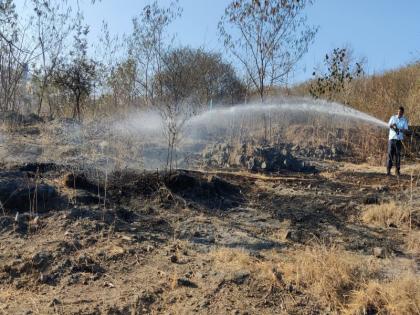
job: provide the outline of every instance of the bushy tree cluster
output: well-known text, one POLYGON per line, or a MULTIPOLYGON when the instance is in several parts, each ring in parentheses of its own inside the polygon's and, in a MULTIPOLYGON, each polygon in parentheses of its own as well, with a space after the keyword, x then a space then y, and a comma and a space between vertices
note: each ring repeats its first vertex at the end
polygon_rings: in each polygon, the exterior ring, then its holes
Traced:
POLYGON ((84 22, 82 5, 95 5, 95 0, 80 0, 75 2, 56 0, 29 0, 24 3, 30 14, 18 16, 14 0, 0 0, 0 110, 11 110, 28 111, 53 117, 65 115, 80 119, 87 113, 124 111, 128 108, 168 108, 168 106, 187 107, 197 112, 213 104, 233 104, 242 102, 250 87, 242 82, 252 82, 251 93, 257 92, 263 101, 267 88, 283 82, 296 63, 306 51, 316 32, 316 28, 306 26, 306 18, 303 12, 310 0, 261 1, 249 0, 231 1, 219 24, 220 35, 226 47, 243 67, 244 78, 239 77, 233 65, 224 59, 221 54, 199 49, 174 45, 174 38, 169 31, 170 24, 183 14, 177 0, 163 8, 157 0, 145 6, 139 14, 133 17, 131 33, 121 38, 111 36, 107 24, 103 23, 102 31, 97 45, 93 46, 87 41, 89 28, 84 22), (234 28, 241 31, 236 34, 231 32, 234 28))
POLYGON ((354 79, 360 77, 364 74, 362 61, 353 62, 351 54, 347 48, 336 48, 330 53, 325 55, 324 62, 324 66, 326 70, 319 72, 313 71, 314 80, 310 87, 310 94, 315 98, 325 98, 329 100, 334 100, 336 96, 344 91, 348 87, 350 82, 354 79))

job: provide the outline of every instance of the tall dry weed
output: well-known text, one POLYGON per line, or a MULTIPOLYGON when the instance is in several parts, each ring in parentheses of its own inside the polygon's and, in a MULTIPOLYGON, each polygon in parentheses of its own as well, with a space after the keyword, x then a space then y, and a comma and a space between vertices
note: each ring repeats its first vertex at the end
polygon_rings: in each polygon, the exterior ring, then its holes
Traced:
POLYGON ((363 212, 362 217, 363 222, 383 227, 409 227, 410 219, 410 209, 409 205, 403 204, 398 204, 394 201, 375 205, 370 205, 365 208, 363 212))
POLYGON ((344 314, 353 315, 377 314, 379 315, 409 315, 420 314, 420 277, 413 273, 407 273, 388 282, 381 282, 374 280, 370 281, 364 285, 358 290, 352 292, 349 305, 344 314))
POLYGON ((292 254, 292 260, 282 265, 281 270, 284 272, 286 279, 302 290, 309 293, 315 299, 323 305, 336 311, 344 309, 349 300, 352 291, 359 289, 362 284, 368 279, 377 276, 379 269, 375 261, 369 259, 364 256, 352 253, 335 246, 330 247, 325 245, 314 245, 297 251, 292 254))

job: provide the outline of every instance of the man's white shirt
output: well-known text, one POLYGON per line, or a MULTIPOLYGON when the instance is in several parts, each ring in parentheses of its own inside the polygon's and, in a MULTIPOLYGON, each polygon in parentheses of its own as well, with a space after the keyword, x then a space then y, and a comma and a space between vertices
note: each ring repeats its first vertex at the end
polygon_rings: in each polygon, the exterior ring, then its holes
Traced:
MULTIPOLYGON (((408 130, 408 122, 407 119, 403 116, 401 118, 398 117, 398 115, 393 115, 390 119, 388 125, 391 127, 393 124, 396 124, 397 128, 401 130, 408 130)), ((390 128, 390 130, 389 130, 389 140, 403 140, 404 137, 404 133, 400 131, 398 134, 397 133, 394 129, 390 128)))

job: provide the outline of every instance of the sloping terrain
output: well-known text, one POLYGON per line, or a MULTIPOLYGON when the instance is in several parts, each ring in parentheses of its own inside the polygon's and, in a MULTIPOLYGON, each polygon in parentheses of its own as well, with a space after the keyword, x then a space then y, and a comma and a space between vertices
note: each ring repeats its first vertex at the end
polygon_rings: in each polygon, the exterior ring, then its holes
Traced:
POLYGON ((419 309, 419 267, 420 259, 418 243, 419 209, 418 179, 409 173, 418 174, 419 166, 406 167, 404 176, 385 178, 381 169, 362 165, 325 163, 324 170, 317 174, 283 172, 274 176, 243 172, 209 172, 177 171, 171 174, 153 172, 119 171, 107 175, 68 171, 65 167, 57 165, 17 165, 3 169, 1 188, 7 183, 15 183, 15 190, 25 184, 27 195, 20 189, 12 204, 5 203, 0 223, 0 314, 287 314, 316 314, 349 312, 355 314, 415 314, 419 309), (373 208, 391 203, 398 202, 398 207, 410 207, 409 218, 402 216, 394 219, 391 213, 385 227, 364 215, 373 208), (51 206, 42 207, 42 200, 51 201, 51 206))
POLYGON ((417 314, 420 308, 419 267, 420 262, 419 231, 420 220, 419 165, 403 161, 403 176, 385 177, 383 167, 350 163, 353 153, 337 143, 314 147, 292 144, 233 146, 222 143, 205 145, 196 142, 190 166, 197 165, 197 169, 168 171, 143 171, 142 162, 164 160, 166 150, 162 144, 139 137, 122 137, 96 127, 94 122, 84 126, 72 120, 62 120, 44 124, 28 119, 24 124, 1 132, 0 157, 2 162, 0 176, 0 314, 340 314, 417 314))

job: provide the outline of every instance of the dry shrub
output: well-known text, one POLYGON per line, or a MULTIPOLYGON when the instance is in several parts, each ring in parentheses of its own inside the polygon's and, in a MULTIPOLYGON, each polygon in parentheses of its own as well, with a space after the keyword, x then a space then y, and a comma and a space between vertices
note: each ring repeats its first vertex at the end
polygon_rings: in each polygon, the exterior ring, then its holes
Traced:
POLYGON ((210 257, 211 257, 215 266, 219 270, 224 270, 233 272, 245 269, 249 269, 253 263, 252 259, 246 251, 242 249, 236 249, 220 248, 210 253, 210 257))
POLYGON ((350 252, 335 246, 328 246, 321 244, 314 245, 288 252, 281 256, 275 253, 268 260, 263 262, 249 255, 245 250, 237 249, 219 249, 212 252, 210 256, 216 268, 224 272, 249 271, 254 279, 267 288, 274 285, 291 285, 311 296, 321 306, 332 313, 355 315, 378 314, 396 315, 401 314, 419 314, 420 300, 420 276, 406 270, 404 274, 398 274, 391 279, 387 278, 386 262, 367 256, 350 252))
POLYGON ((330 247, 323 245, 315 245, 292 253, 292 260, 285 263, 281 269, 285 274, 286 279, 302 290, 310 294, 323 305, 329 307, 334 310, 342 310, 348 302, 350 294, 354 290, 358 290, 363 283, 368 279, 377 276, 379 270, 374 261, 369 259, 362 255, 354 254, 334 246, 330 247))
POLYGON ((419 255, 420 257, 420 230, 412 230, 410 231, 409 231, 407 237, 406 235, 405 243, 407 251, 415 255, 419 255))
POLYGON ((377 205, 370 205, 365 208, 362 215, 362 219, 364 223, 385 227, 389 227, 390 225, 394 225, 398 227, 408 226, 410 218, 410 208, 407 206, 402 204, 398 204, 394 201, 377 205))
MULTIPOLYGON (((411 124, 417 126, 420 122, 420 113, 419 109, 420 99, 420 63, 416 62, 398 69, 368 76, 354 80, 349 84, 348 88, 336 94, 333 100, 338 102, 345 103, 356 109, 369 113, 385 121, 389 119, 390 115, 395 114, 396 107, 400 105, 404 105, 411 124)), ((289 93, 295 96, 305 96, 310 95, 309 91, 312 81, 307 81, 292 88, 289 93)))
POLYGON ((353 292, 350 299, 351 301, 348 308, 345 313, 355 315, 373 314, 402 315, 420 314, 420 277, 415 274, 409 273, 401 276, 397 279, 384 283, 376 281, 370 281, 360 289, 353 292))
POLYGON ((275 284, 279 281, 277 269, 278 264, 272 261, 260 261, 254 257, 250 256, 248 252, 242 249, 232 249, 222 248, 211 252, 210 256, 214 264, 216 269, 228 273, 232 273, 246 271, 251 273, 254 279, 258 279, 259 283, 268 287, 275 284))

